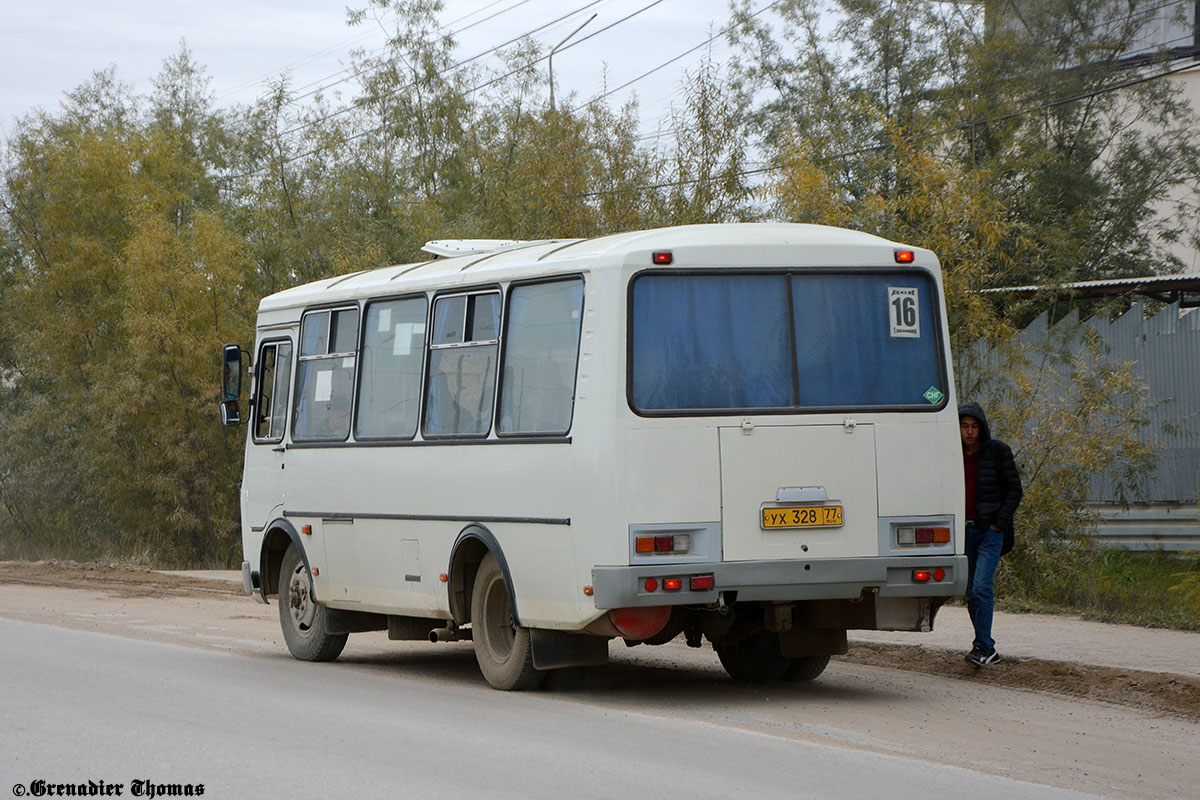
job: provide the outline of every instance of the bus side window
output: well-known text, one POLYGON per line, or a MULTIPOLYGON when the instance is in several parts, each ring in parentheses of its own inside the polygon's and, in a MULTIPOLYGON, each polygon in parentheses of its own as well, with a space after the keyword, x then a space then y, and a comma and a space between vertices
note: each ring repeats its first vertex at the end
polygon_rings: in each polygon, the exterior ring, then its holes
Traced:
POLYGON ((358 410, 355 426, 355 438, 413 438, 418 423, 425 338, 427 303, 424 297, 370 302, 366 307, 361 362, 358 410))
POLYGON ((496 291, 440 297, 435 300, 429 359, 426 408, 423 431, 426 436, 486 436, 491 426, 499 338, 500 296, 496 291))
POLYGON ((574 279, 516 286, 510 291, 508 311, 505 322, 505 345, 501 375, 498 427, 499 434, 566 434, 570 428, 573 410, 575 376, 578 356, 583 295, 583 280, 574 279))
POLYGON ((303 317, 292 437, 295 441, 345 441, 349 435, 357 352, 358 312, 357 307, 309 312, 303 317))
POLYGON ((280 442, 283 438, 290 387, 292 344, 287 341, 276 341, 262 344, 256 370, 257 396, 255 402, 254 439, 256 443, 280 442))

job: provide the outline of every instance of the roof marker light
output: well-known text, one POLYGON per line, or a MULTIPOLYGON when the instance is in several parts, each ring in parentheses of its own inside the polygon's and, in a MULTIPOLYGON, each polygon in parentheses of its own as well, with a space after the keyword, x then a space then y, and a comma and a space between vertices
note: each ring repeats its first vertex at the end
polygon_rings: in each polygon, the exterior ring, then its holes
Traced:
POLYGON ((652 262, 656 265, 671 265, 673 262, 673 253, 670 251, 659 251, 652 254, 652 262))
POLYGON ((915 252, 908 250, 897 250, 894 255, 896 263, 906 264, 915 262, 915 252))

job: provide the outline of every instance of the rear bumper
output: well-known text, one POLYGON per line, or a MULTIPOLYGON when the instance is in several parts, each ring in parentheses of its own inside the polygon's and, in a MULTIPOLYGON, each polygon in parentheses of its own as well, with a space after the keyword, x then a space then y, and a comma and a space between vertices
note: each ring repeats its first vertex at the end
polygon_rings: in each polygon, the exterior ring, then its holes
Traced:
POLYGON ((625 566, 597 566, 592 569, 593 598, 598 609, 670 605, 697 605, 716 603, 720 592, 736 592, 738 601, 785 601, 858 598, 866 590, 876 590, 880 597, 948 597, 964 594, 966 587, 967 561, 964 555, 914 557, 876 557, 841 559, 725 562, 694 564, 625 566), (714 588, 692 592, 689 587, 690 576, 714 575, 714 588), (917 569, 934 571, 939 568, 946 572, 943 581, 913 581, 913 571, 917 569), (682 590, 664 591, 663 578, 682 578, 682 590), (658 588, 652 592, 645 589, 646 578, 657 578, 658 588))

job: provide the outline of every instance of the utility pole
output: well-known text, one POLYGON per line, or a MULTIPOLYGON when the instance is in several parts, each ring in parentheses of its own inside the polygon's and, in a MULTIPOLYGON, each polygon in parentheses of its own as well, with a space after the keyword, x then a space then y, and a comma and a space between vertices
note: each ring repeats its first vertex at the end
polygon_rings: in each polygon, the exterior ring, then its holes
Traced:
POLYGON ((561 41, 550 50, 548 58, 548 65, 550 88, 550 104, 552 112, 555 110, 555 101, 553 71, 552 60, 553 54, 595 18, 598 14, 593 14, 561 41))

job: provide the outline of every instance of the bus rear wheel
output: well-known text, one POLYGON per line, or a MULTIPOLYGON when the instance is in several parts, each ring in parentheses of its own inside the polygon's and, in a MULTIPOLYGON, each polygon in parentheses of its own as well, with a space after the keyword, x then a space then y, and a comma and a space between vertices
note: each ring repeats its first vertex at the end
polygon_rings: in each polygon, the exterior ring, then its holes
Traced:
POLYGON ((502 690, 521 690, 537 688, 545 677, 545 673, 534 669, 529 630, 516 624, 512 612, 513 606, 503 574, 495 557, 489 552, 482 561, 476 574, 472 592, 471 613, 474 649, 481 672, 492 687, 502 690))
POLYGON ((793 660, 781 654, 777 635, 762 631, 745 637, 732 643, 726 642, 715 648, 722 665, 730 676, 736 681, 757 683, 778 681, 783 678, 793 660))
POLYGON ((313 595, 311 575, 296 545, 290 544, 282 560, 278 583, 279 591, 278 600, 280 620, 283 635, 289 650, 296 659, 313 662, 332 661, 338 657, 347 643, 348 634, 328 634, 325 629, 325 608, 317 603, 313 595))
POLYGON ((828 665, 830 660, 830 655, 806 656, 793 658, 782 677, 784 681, 797 682, 802 682, 814 680, 821 675, 828 665))

